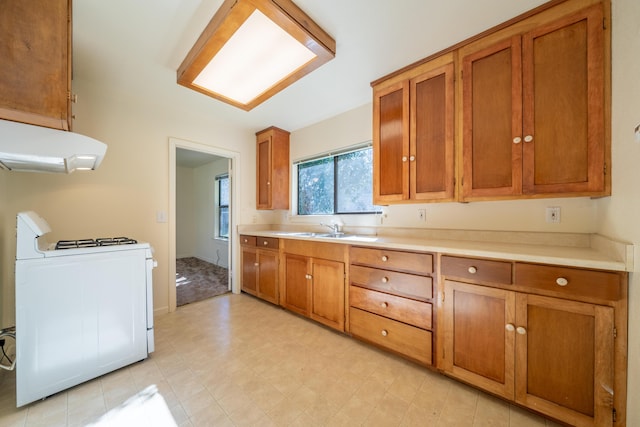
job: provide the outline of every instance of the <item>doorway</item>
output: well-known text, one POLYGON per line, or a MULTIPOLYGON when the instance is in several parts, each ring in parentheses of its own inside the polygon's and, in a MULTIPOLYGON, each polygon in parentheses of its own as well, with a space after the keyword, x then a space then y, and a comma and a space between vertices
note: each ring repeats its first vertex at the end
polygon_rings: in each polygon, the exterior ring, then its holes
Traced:
POLYGON ((174 311, 177 307, 232 291, 234 234, 232 226, 235 222, 234 198, 235 188, 233 177, 234 164, 237 160, 237 153, 232 153, 213 147, 171 138, 170 143, 170 212, 173 212, 170 229, 169 280, 169 310, 174 311))

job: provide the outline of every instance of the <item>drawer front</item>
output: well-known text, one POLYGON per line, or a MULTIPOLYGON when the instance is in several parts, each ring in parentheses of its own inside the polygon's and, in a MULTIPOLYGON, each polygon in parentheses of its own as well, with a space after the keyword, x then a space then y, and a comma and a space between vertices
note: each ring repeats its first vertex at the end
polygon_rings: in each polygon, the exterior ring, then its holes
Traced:
POLYGON ((498 261, 459 257, 447 256, 441 256, 441 271, 444 276, 462 278, 477 281, 505 284, 512 284, 512 263, 507 261, 498 261))
POLYGON ((424 329, 431 329, 432 325, 432 304, 413 300, 383 293, 355 286, 350 286, 350 302, 351 306, 402 322, 424 329))
POLYGON ((256 238, 255 236, 241 235, 240 237, 240 241, 241 245, 250 246, 255 246, 256 244, 256 238))
POLYGON ((557 266, 547 266, 523 263, 516 263, 515 272, 515 285, 563 293, 569 296, 576 296, 591 297, 615 301, 620 298, 621 278, 619 274, 608 272, 588 270, 557 266))
POLYGON ((279 249, 279 239, 277 238, 259 237, 257 237, 256 246, 258 247, 272 249, 279 249))
POLYGON ((408 325, 354 308, 350 308, 350 332, 355 336, 390 350, 404 355, 425 364, 432 364, 432 336, 431 332, 408 325))
POLYGON ((431 299, 433 295, 432 277, 418 276, 409 274, 352 265, 350 267, 350 277, 351 283, 364 287, 406 297, 422 299, 431 299))
POLYGON ((374 248, 368 248, 352 247, 350 254, 351 262, 355 264, 361 264, 379 268, 404 271, 419 274, 429 274, 433 272, 433 257, 431 254, 407 252, 396 251, 374 248))

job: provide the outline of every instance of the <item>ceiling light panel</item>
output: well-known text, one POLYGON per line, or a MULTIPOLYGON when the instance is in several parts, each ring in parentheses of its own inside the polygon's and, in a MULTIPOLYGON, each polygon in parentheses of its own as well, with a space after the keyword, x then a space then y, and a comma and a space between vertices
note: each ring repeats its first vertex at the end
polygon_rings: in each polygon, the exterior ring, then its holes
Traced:
POLYGON ((335 41, 290 0, 227 0, 216 13, 178 70, 178 83, 248 111, 331 59, 335 56, 335 41))

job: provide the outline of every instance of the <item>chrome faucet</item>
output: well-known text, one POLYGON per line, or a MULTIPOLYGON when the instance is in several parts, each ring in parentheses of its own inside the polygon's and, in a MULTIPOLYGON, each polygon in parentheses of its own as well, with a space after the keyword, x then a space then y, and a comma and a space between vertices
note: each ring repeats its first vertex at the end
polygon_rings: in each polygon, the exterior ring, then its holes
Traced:
POLYGON ((333 232, 335 234, 343 234, 342 229, 342 224, 333 222, 334 223, 330 224, 320 223, 321 226, 324 226, 330 228, 333 232))

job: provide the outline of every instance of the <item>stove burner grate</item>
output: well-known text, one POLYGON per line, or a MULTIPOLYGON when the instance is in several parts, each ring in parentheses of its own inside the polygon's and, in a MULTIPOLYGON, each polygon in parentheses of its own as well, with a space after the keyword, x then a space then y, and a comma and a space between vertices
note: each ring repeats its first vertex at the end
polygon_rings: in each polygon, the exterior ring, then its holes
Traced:
POLYGON ((62 240, 57 242, 55 248, 56 250, 63 249, 84 248, 88 247, 109 246, 119 245, 136 244, 137 242, 136 240, 131 238, 125 237, 114 237, 112 238, 84 239, 74 240, 62 240))

